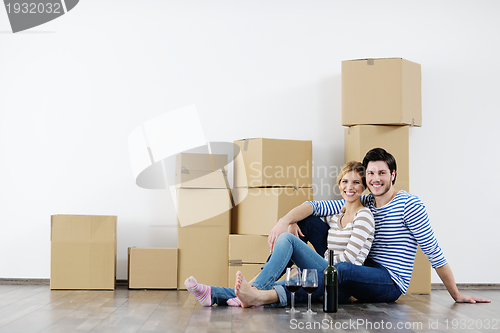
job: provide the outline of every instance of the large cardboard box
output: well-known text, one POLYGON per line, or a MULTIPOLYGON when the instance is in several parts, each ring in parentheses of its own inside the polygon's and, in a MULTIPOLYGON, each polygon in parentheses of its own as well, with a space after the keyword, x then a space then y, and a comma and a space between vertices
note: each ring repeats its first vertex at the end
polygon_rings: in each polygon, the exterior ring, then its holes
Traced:
POLYGON ((258 274, 259 274, 262 266, 266 261, 270 253, 267 236, 255 235, 237 235, 233 234, 229 236, 229 286, 234 286, 235 282, 236 272, 240 270, 248 281, 258 274))
POLYGON ((358 125, 345 128, 344 132, 345 144, 345 148, 344 152, 345 162, 352 161, 357 161, 361 162, 368 151, 373 148, 383 148, 395 157, 397 165, 397 172, 396 181, 394 186, 396 190, 402 190, 409 191, 409 126, 394 126, 372 125, 358 125))
POLYGON ((181 153, 176 156, 176 173, 175 180, 176 188, 228 188, 227 177, 227 169, 228 159, 227 155, 219 154, 207 154, 181 153))
POLYGON ((415 258, 414 266, 411 279, 407 294, 431 294, 431 265, 429 261, 422 251, 419 246, 415 258))
POLYGON ((178 225, 177 246, 179 250, 178 283, 178 289, 185 289, 184 282, 189 276, 194 276, 199 282, 207 285, 228 287, 228 240, 230 228, 231 208, 230 191, 226 189, 177 189, 177 203, 178 225))
POLYGON ((366 124, 407 125, 422 126, 422 120, 421 111, 422 107, 421 96, 421 65, 398 57, 386 59, 363 59, 342 61, 342 125, 347 126, 366 124))
POLYGON ((116 273, 116 216, 65 215, 52 215, 51 220, 51 268, 50 289, 98 289, 111 290, 115 289, 116 273))
MULTIPOLYGON (((409 126, 394 126, 372 125, 357 125, 345 129, 345 162, 353 160, 362 162, 365 155, 370 149, 379 147, 383 148, 395 157, 397 165, 397 176, 394 186, 396 190, 403 190, 409 192, 409 126)), ((420 248, 418 248, 411 280, 407 293, 412 294, 426 294, 430 293, 431 283, 431 266, 428 260, 423 253, 420 248)))
POLYGON ((234 187, 268 187, 273 186, 312 187, 312 141, 287 140, 277 139, 255 138, 235 141, 234 182, 234 187))
POLYGON ((178 248, 146 248, 128 247, 128 289, 177 289, 177 270, 178 248))
POLYGON ((278 220, 295 207, 309 200, 313 199, 313 188, 289 188, 283 187, 281 188, 237 188, 233 189, 233 195, 235 206, 233 210, 232 229, 232 233, 236 234, 257 235, 268 235, 270 230, 274 227, 278 220))

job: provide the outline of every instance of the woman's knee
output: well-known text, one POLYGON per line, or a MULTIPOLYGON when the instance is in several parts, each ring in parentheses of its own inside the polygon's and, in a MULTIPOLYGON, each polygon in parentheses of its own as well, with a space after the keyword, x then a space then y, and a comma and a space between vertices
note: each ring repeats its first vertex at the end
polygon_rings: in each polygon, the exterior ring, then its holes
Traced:
POLYGON ((293 234, 289 233, 282 233, 278 238, 276 242, 276 244, 277 244, 281 243, 286 242, 290 243, 293 242, 293 238, 296 238, 293 234))

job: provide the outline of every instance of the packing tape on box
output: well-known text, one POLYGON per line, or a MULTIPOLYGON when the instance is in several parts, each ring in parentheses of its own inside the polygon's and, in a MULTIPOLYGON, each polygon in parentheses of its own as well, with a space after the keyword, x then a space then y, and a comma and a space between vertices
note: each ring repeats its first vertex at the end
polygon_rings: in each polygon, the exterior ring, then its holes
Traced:
POLYGON ((374 59, 367 59, 367 65, 374 65, 374 59))

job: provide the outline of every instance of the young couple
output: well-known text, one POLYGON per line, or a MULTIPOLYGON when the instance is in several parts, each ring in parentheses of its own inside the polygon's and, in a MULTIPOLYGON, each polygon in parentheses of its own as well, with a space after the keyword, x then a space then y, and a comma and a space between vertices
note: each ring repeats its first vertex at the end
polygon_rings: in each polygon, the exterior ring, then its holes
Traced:
MULTIPOLYGON (((235 288, 212 287, 198 284, 192 276, 185 281, 186 288, 205 306, 218 305, 239 305, 246 307, 268 304, 274 307, 285 306, 289 303, 290 293, 285 289, 283 281, 277 281, 290 260, 300 268, 316 268, 318 272, 318 284, 322 285, 322 273, 328 262, 321 255, 329 248, 334 249, 336 267, 339 273, 339 302, 344 303, 351 297, 367 302, 391 302, 397 300, 408 289, 418 244, 429 260, 455 301, 473 303, 490 301, 461 294, 456 286, 452 272, 434 235, 423 203, 416 197, 404 191, 397 192, 393 186, 396 179, 396 162, 393 156, 380 147, 367 152, 362 165, 355 162, 346 164, 337 179, 343 200, 309 201, 293 209, 277 222, 271 231, 268 239, 272 254, 259 275, 249 282, 238 271, 235 288), (365 186, 369 188, 370 194, 361 196, 365 186), (307 245, 306 241, 312 242, 316 252, 307 245), (319 217, 327 217, 327 224, 319 217)), ((295 294, 298 302, 305 301, 307 294, 301 290, 295 294)), ((322 297, 322 287, 312 294, 313 299, 322 297)))

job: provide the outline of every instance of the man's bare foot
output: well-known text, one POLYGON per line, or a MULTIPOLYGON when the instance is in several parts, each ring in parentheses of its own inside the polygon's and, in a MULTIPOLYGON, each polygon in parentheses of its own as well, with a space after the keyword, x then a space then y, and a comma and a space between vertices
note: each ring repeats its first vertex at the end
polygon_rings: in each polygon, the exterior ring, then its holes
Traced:
POLYGON ((246 307, 259 306, 261 305, 274 303, 280 301, 275 290, 258 290, 252 287, 250 283, 247 282, 239 270, 236 274, 235 292, 241 302, 241 306, 245 308, 246 307))

